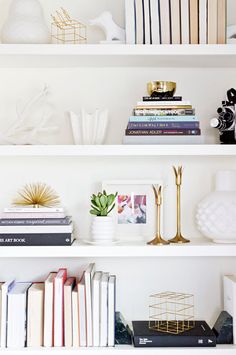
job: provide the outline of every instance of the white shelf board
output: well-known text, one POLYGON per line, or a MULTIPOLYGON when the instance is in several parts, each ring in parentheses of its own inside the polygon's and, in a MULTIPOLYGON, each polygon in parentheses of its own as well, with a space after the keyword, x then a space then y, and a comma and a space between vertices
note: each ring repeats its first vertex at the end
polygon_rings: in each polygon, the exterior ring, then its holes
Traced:
POLYGON ((227 145, 214 144, 210 145, 49 145, 31 146, 27 145, 23 146, 5 145, 0 146, 0 156, 24 156, 50 156, 54 157, 56 156, 93 157, 102 156, 106 157, 107 156, 152 156, 236 156, 236 145, 227 145))
POLYGON ((20 355, 29 354, 39 355, 42 354, 51 354, 55 355, 60 354, 72 355, 78 353, 78 352, 84 354, 88 355, 93 354, 103 355, 104 354, 111 355, 115 354, 126 355, 134 354, 132 355, 147 355, 151 354, 160 355, 164 354, 167 355, 181 355, 185 353, 189 355, 215 355, 234 355, 236 352, 236 347, 232 345, 222 345, 215 348, 136 348, 129 346, 119 346, 112 348, 48 348, 44 348, 38 349, 32 348, 10 349, 1 349, 1 352, 9 355, 22 354, 20 355))
POLYGON ((0 66, 5 67, 74 67, 82 66, 89 67, 115 67, 119 66, 126 67, 197 67, 236 67, 236 45, 231 44, 227 45, 118 45, 104 45, 100 44, 88 45, 57 45, 45 44, 41 45, 19 44, 0 44, 0 66))
POLYGON ((4 246, 0 247, 0 258, 45 258, 43 257, 54 258, 69 257, 74 258, 81 257, 95 258, 106 257, 110 258, 119 257, 126 257, 130 258, 139 257, 201 257, 236 257, 236 244, 217 244, 202 240, 195 239, 190 243, 182 245, 171 244, 164 246, 149 246, 142 242, 120 242, 119 244, 111 245, 90 245, 83 242, 77 241, 71 246, 42 246, 38 247, 20 246, 16 247, 12 246, 4 246))

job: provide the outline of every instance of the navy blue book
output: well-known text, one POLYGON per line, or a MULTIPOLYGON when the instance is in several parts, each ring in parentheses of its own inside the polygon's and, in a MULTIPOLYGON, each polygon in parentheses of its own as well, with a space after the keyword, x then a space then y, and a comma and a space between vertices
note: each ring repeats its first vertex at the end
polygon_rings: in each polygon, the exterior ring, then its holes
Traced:
POLYGON ((133 321, 133 338, 135 347, 216 347, 216 337, 214 333, 205 321, 195 321, 195 326, 194 328, 179 334, 173 334, 161 332, 149 329, 149 321, 133 321))
POLYGON ((140 130, 153 129, 179 129, 197 129, 200 127, 200 123, 198 122, 188 122, 184 121, 174 122, 147 122, 143 121, 145 122, 129 122, 128 125, 127 129, 136 129, 140 130))

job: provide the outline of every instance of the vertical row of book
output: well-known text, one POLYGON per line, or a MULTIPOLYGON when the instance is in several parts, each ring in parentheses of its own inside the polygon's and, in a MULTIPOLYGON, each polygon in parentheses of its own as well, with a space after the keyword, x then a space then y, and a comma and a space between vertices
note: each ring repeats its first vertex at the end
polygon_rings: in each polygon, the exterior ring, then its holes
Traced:
POLYGON ((115 342, 115 291, 116 277, 99 271, 95 273, 95 265, 92 263, 87 267, 79 281, 76 277, 67 277, 67 269, 63 268, 49 274, 45 282, 16 282, 13 280, 6 282, 0 283, 1 337, 1 348, 44 347, 69 347, 114 346, 115 342))
POLYGON ((129 44, 226 44, 227 14, 227 0, 126 0, 125 4, 126 18, 126 43, 129 44))

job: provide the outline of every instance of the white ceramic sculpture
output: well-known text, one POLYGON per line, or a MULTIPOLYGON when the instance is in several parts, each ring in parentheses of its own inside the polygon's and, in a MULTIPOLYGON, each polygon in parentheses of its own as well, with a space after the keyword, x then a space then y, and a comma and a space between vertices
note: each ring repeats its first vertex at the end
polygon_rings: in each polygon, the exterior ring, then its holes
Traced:
POLYGON ((51 107, 48 102, 47 98, 48 92, 48 88, 46 85, 40 92, 26 103, 22 108, 16 107, 16 114, 17 118, 9 128, 4 133, 0 133, 0 144, 14 144, 18 145, 31 144, 41 144, 37 134, 41 133, 49 133, 59 131, 57 126, 48 125, 49 120, 51 119, 52 113, 51 107))
POLYGON ((102 41, 99 43, 125 43, 125 30, 119 26, 115 23, 110 12, 106 11, 107 12, 104 12, 98 17, 92 20, 90 20, 90 25, 97 26, 101 28, 104 32, 106 37, 106 41, 102 41))
POLYGON ((50 34, 44 18, 42 6, 38 0, 13 0, 10 7, 8 18, 3 26, 1 34, 1 39, 2 43, 13 44, 37 44, 50 43, 50 34))
POLYGON ((102 110, 97 110, 92 114, 87 113, 83 108, 80 115, 78 116, 73 112, 69 112, 72 130, 74 141, 74 143, 78 145, 82 144, 84 145, 103 144, 105 139, 106 134, 108 125, 108 109, 102 110))
POLYGON ((217 243, 236 243, 236 171, 229 170, 231 171, 219 171, 216 175, 216 185, 215 192, 210 193, 207 197, 200 202, 197 208, 196 220, 198 228, 203 235, 217 243))

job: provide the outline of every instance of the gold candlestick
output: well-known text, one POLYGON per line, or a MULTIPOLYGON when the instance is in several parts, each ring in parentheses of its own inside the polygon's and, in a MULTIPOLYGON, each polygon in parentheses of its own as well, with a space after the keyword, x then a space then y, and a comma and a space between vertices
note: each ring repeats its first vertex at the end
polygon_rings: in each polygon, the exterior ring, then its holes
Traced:
POLYGON ((181 192, 182 178, 182 174, 183 170, 182 166, 179 166, 178 169, 174 167, 173 167, 175 175, 177 191, 177 233, 175 237, 168 242, 173 243, 186 243, 190 242, 190 241, 184 238, 181 233, 181 192))
POLYGON ((157 209, 157 227, 156 225, 157 230, 155 238, 151 241, 146 244, 150 245, 165 245, 169 244, 169 241, 164 240, 161 236, 161 214, 162 196, 162 186, 156 187, 153 185, 153 189, 155 196, 155 202, 157 209))

